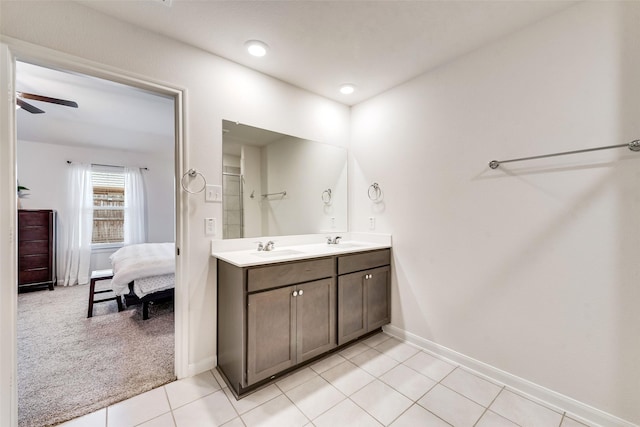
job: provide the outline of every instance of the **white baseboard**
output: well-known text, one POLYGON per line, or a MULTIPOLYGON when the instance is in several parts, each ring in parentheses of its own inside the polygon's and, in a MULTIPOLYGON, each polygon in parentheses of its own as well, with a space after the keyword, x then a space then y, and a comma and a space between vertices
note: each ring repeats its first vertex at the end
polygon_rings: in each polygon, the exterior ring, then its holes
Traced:
POLYGON ((382 330, 390 335, 414 345, 441 358, 447 359, 455 364, 461 365, 489 379, 503 384, 532 400, 537 401, 560 412, 567 412, 570 417, 589 424, 607 427, 638 427, 637 425, 566 396, 477 360, 392 325, 385 325, 382 330))
POLYGON ((197 375, 208 370, 214 369, 217 364, 217 361, 215 356, 210 357, 188 365, 186 376, 189 377, 197 375))

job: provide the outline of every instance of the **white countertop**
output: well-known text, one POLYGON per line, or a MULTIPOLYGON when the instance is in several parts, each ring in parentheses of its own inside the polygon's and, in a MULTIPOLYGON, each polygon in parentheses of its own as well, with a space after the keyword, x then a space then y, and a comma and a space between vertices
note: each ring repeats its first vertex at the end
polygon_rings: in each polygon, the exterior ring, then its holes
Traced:
MULTIPOLYGON (((351 236, 345 236, 338 244, 316 243, 319 237, 305 239, 291 239, 296 244, 278 245, 279 238, 272 239, 277 242, 273 251, 257 251, 256 239, 248 239, 253 249, 231 250, 224 250, 224 244, 212 242, 212 256, 237 266, 244 267, 315 258, 373 250, 391 248, 391 235, 373 235, 359 234, 351 236)), ((265 243, 271 239, 265 238, 258 239, 265 243)), ((323 234, 320 238, 326 239, 323 234)))

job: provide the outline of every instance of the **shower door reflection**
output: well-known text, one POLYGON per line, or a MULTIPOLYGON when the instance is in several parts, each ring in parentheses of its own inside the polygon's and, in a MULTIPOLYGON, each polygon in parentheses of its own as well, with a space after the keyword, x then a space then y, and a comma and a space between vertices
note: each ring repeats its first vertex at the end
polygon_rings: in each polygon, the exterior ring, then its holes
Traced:
POLYGON ((223 174, 223 239, 236 238, 240 238, 244 237, 243 222, 243 180, 240 172, 240 168, 236 167, 225 166, 223 174))

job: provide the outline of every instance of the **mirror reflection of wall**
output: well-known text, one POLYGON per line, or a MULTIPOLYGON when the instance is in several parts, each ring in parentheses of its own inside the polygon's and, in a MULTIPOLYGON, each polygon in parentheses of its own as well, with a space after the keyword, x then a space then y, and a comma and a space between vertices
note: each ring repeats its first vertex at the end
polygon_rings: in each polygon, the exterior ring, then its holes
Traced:
POLYGON ((223 162, 223 222, 223 238, 240 238, 244 236, 243 225, 243 183, 240 164, 240 157, 234 156, 228 156, 223 162))
POLYGON ((223 239, 231 238, 343 232, 347 231, 347 154, 346 149, 328 144, 311 141, 224 120, 223 129, 223 239), (330 190, 331 198, 327 199, 326 190, 330 190))

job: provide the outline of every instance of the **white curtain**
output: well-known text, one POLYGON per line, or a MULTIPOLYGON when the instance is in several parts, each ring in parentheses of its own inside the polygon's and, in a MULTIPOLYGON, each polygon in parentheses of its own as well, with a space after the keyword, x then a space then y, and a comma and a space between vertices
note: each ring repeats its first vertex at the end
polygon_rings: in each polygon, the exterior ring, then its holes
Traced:
POLYGON ((69 286, 88 283, 91 254, 91 246, 93 222, 93 193, 90 164, 73 163, 69 169, 67 192, 67 205, 66 232, 62 237, 62 252, 64 256, 62 286, 69 286))
POLYGON ((139 168, 125 168, 125 202, 124 225, 124 244, 126 245, 142 243, 146 242, 145 200, 144 187, 143 178, 139 168))

